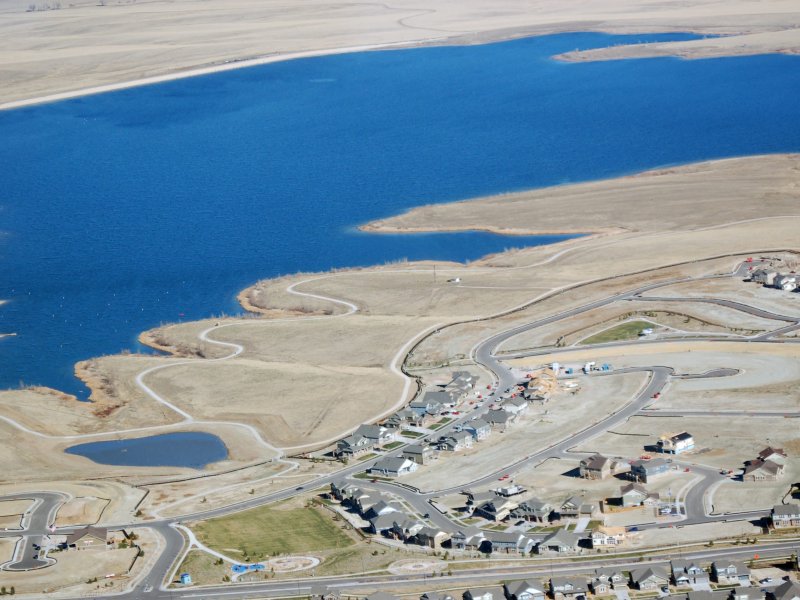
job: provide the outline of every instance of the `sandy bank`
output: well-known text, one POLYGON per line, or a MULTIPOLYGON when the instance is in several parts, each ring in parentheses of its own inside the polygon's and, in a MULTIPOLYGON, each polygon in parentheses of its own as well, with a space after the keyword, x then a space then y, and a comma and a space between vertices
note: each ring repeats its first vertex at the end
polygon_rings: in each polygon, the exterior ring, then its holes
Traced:
MULTIPOLYGON (((427 44, 469 44, 566 31, 602 31, 620 33, 667 31, 688 31, 711 34, 766 34, 759 44, 762 52, 786 48, 786 39, 771 34, 800 26, 800 9, 793 0, 773 0, 767 4, 754 0, 731 0, 724 3, 702 0, 689 4, 676 0, 599 0, 578 5, 557 0, 541 0, 533 11, 528 0, 501 0, 492 3, 479 0, 397 0, 389 4, 318 0, 289 4, 275 0, 188 0, 98 4, 93 0, 78 0, 59 10, 25 12, 26 4, 10 0, 0 0, 0 84, 0 108, 10 108, 36 103, 305 56, 427 44)), ((741 49, 729 45, 724 52, 739 54, 741 49)))
POLYGON ((770 31, 678 42, 624 45, 583 51, 574 51, 559 55, 555 58, 572 62, 582 62, 636 58, 649 58, 669 56, 691 59, 712 58, 726 56, 739 56, 772 53, 788 54, 793 55, 800 54, 800 27, 794 27, 783 30, 770 31))
POLYGON ((655 170, 620 178, 568 185, 444 204, 421 206, 396 216, 361 225, 363 230, 395 233, 468 230, 477 228, 488 231, 531 234, 576 233, 589 229, 599 232, 687 230, 721 223, 800 214, 798 203, 800 166, 800 154, 784 154, 726 159, 655 170))

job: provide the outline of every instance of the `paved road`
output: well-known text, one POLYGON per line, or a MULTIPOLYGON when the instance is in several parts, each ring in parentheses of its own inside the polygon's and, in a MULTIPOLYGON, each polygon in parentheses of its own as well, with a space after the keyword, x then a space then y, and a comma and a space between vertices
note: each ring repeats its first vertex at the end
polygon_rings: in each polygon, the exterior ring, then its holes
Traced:
POLYGON ((2 566, 3 569, 15 571, 24 571, 38 569, 51 565, 56 561, 40 556, 40 552, 36 547, 42 548, 45 536, 49 533, 48 527, 54 523, 56 512, 66 499, 65 495, 57 493, 35 492, 4 496, 2 500, 32 500, 34 504, 26 514, 20 531, 4 532, 2 537, 13 537, 22 536, 15 549, 14 556, 11 561, 2 566))
MULTIPOLYGON (((460 570, 451 576, 428 578, 419 576, 369 575, 346 577, 320 577, 244 584, 216 586, 172 591, 155 590, 151 593, 142 595, 127 595, 121 597, 142 598, 161 600, 222 598, 249 599, 293 596, 302 598, 310 594, 312 587, 322 585, 344 591, 343 595, 371 593, 375 589, 391 589, 410 593, 427 585, 432 589, 467 588, 489 580, 506 579, 523 579, 547 576, 590 573, 594 568, 612 566, 627 569, 648 566, 666 566, 679 550, 673 548, 668 551, 655 554, 651 560, 642 561, 638 558, 617 558, 610 555, 584 560, 578 563, 556 559, 551 560, 543 559, 524 566, 514 567, 492 567, 490 561, 481 568, 460 570)), ((762 558, 789 556, 800 547, 800 541, 771 544, 764 544, 681 553, 682 558, 707 562, 724 558, 737 560, 747 560, 757 553, 762 558)), ((119 599, 120 595, 103 595, 95 597, 105 600, 119 599)))

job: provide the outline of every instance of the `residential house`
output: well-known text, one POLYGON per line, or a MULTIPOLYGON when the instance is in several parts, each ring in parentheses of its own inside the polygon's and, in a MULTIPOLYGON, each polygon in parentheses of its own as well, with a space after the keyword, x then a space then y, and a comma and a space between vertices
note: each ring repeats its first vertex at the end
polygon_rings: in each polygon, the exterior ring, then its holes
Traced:
POLYGON ((480 418, 470 422, 464 426, 464 430, 470 433, 475 441, 481 441, 487 438, 491 433, 491 425, 484 420, 480 418))
POLYGON ((450 538, 447 533, 439 529, 425 526, 420 529, 412 538, 413 542, 421 546, 426 546, 435 549, 441 548, 442 543, 450 538))
POLYGON ((442 592, 428 592, 420 595, 420 600, 455 600, 453 596, 449 594, 442 592))
POLYGON ((399 505, 393 502, 385 500, 381 500, 371 506, 364 512, 363 516, 367 521, 377 516, 387 514, 394 512, 400 512, 401 509, 399 505))
POLYGON ((376 592, 366 597, 366 600, 401 600, 397 596, 384 592, 376 592))
POLYGON ((505 411, 517 416, 525 413, 528 408, 528 402, 524 398, 516 397, 512 397, 502 402, 501 407, 505 411))
POLYGON ((601 568, 594 571, 591 581, 591 587, 595 595, 600 595, 608 593, 612 589, 617 586, 624 586, 626 579, 622 572, 613 568, 601 568))
POLYGON ((684 432, 676 434, 666 434, 660 437, 657 443, 657 447, 660 453, 677 454, 693 449, 695 444, 693 436, 687 432, 684 432))
POLYGON ((772 524, 775 529, 792 528, 796 528, 800 527, 800 504, 789 504, 775 505, 771 512, 771 520, 772 524))
POLYGON ((529 498, 511 511, 510 516, 515 519, 523 519, 527 521, 538 523, 549 523, 553 508, 549 503, 533 498, 529 498))
POLYGON ((580 476, 585 479, 600 480, 607 478, 612 474, 612 467, 614 463, 613 459, 597 454, 591 456, 580 460, 579 470, 580 476))
POLYGON ((778 289, 785 291, 793 291, 797 288, 798 284, 798 277, 793 274, 780 274, 775 277, 773 282, 773 286, 778 289))
POLYGON ((577 518, 580 512, 580 508, 583 503, 583 497, 579 496, 572 496, 565 500, 560 507, 558 513, 561 518, 577 518))
POLYGON ((336 481, 332 481, 330 485, 330 493, 332 497, 341 502, 347 497, 349 491, 358 488, 354 484, 346 482, 345 480, 340 480, 336 481))
POLYGON ((771 461, 777 464, 784 465, 787 459, 787 455, 782 448, 767 447, 758 453, 758 458, 764 461, 771 461))
POLYGON ((800 600, 800 583, 791 581, 786 581, 774 588, 768 595, 768 600, 800 600))
POLYGON ((341 595, 338 590, 329 588, 328 586, 320 585, 313 585, 310 591, 311 600, 340 600, 341 595))
POLYGON ((402 453, 402 457, 412 461, 419 465, 424 465, 430 462, 434 454, 434 452, 432 448, 426 445, 416 444, 412 444, 403 449, 402 453))
POLYGON ((626 535, 625 527, 620 527, 600 526, 592 532, 591 536, 592 548, 612 546, 618 546, 624 542, 626 535))
POLYGON ((74 532, 67 535, 64 545, 67 549, 77 549, 81 550, 92 549, 106 549, 113 540, 110 540, 107 528, 91 526, 85 526, 74 531, 74 532))
POLYGON ((750 277, 751 281, 755 282, 760 283, 766 286, 773 286, 778 273, 774 270, 770 269, 759 268, 752 272, 750 277))
POLYGON ((716 582, 722 584, 742 584, 749 585, 750 581, 750 569, 744 563, 737 561, 714 561, 711 566, 711 572, 716 582))
POLYGON ((709 574, 696 562, 685 560, 671 560, 672 577, 673 581, 676 586, 689 586, 693 584, 698 584, 707 585, 709 582, 709 574))
POLYGON ((451 536, 451 546, 456 549, 462 550, 469 549, 479 550, 485 536, 485 532, 477 527, 470 527, 458 531, 451 536))
POLYGON ((516 415, 502 409, 492 409, 487 412, 484 418, 491 426, 503 431, 516 419, 516 415))
POLYGON ((742 477, 743 481, 751 482, 768 481, 775 481, 783 476, 785 468, 783 464, 776 463, 769 459, 765 460, 759 458, 747 462, 742 477))
POLYGON ((508 553, 512 552, 527 553, 531 552, 535 545, 534 541, 521 533, 517 532, 506 532, 486 531, 485 538, 481 546, 481 550, 487 553, 500 552, 504 552, 508 553))
POLYGON ((670 464, 664 459, 660 458, 656 458, 651 460, 636 460, 631 462, 630 478, 638 482, 648 483, 658 476, 668 473, 670 469, 670 464))
POLYGON ((441 402, 429 399, 415 399, 410 403, 408 408, 416 414, 420 418, 439 415, 445 409, 441 402))
POLYGON ((559 514, 561 518, 577 518, 586 517, 593 518, 597 516, 600 512, 598 503, 594 502, 585 502, 581 496, 572 496, 563 503, 559 510, 559 514))
POLYGON ((665 571, 660 567, 656 566, 652 566, 639 569, 636 569, 631 572, 631 583, 638 589, 644 591, 656 590, 664 586, 669 584, 669 577, 665 571))
POLYGON ((425 527, 424 523, 413 517, 409 516, 404 513, 400 513, 396 515, 391 528, 391 537, 405 542, 413 538, 419 531, 425 527))
POLYGON ((517 503, 509 499, 497 496, 493 499, 484 501, 476 506, 473 511, 473 516, 481 517, 493 521, 501 521, 507 517, 513 509, 517 507, 517 503))
POLYGON ((556 600, 584 600, 588 591, 588 587, 585 579, 578 577, 552 577, 550 580, 550 590, 552 597, 556 600))
POLYGON ((488 500, 492 500, 497 499, 498 495, 494 490, 492 490, 481 492, 474 492, 470 490, 466 490, 461 493, 467 496, 467 506, 476 506, 488 500))
POLYGON ((638 483, 630 483, 620 488, 620 504, 624 507, 642 506, 646 504, 653 504, 658 502, 659 498, 659 493, 649 493, 644 486, 638 483))
POLYGON ((505 590, 501 587, 490 587, 486 588, 475 588, 466 590, 463 595, 463 600, 505 600, 505 590))
POLYGON ((351 457, 360 455, 370 450, 374 447, 373 441, 363 435, 353 434, 337 442, 337 446, 334 452, 335 456, 340 457, 351 457))
POLYGON ((442 450, 455 452, 471 448, 473 444, 473 437, 469 432, 461 431, 459 432, 455 432, 447 436, 442 437, 439 441, 439 448, 442 450))
POLYGON ((434 391, 426 391, 421 400, 428 402, 441 405, 442 407, 451 408, 456 405, 462 394, 456 391, 440 390, 434 391))
POLYGON ((545 591, 538 585, 528 580, 522 580, 520 581, 509 582, 504 585, 505 597, 509 600, 545 600, 545 591))
POLYGON ((419 465, 415 462, 401 456, 396 457, 386 457, 376 462, 368 471, 372 474, 381 475, 387 477, 398 477, 416 471, 419 465))
POLYGON ((393 512, 379 515, 378 515, 368 520, 369 524, 367 528, 370 533, 378 535, 389 531, 388 535, 393 535, 394 528, 396 520, 404 520, 407 516, 402 513, 393 512))
POLYGON ((580 552, 579 542, 581 538, 580 535, 562 528, 551 534, 539 543, 538 548, 538 553, 547 553, 572 554, 580 552))
POLYGON ((409 408, 404 408, 387 418, 383 424, 388 427, 397 429, 406 425, 419 426, 424 423, 424 417, 423 417, 413 410, 409 408))

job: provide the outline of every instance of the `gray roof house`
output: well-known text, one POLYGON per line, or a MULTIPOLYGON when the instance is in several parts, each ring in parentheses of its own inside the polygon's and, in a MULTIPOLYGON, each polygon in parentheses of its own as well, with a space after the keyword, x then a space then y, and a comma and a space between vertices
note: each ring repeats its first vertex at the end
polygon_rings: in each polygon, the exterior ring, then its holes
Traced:
POLYGON ((403 449, 402 454, 403 458, 406 458, 420 465, 425 465, 431 460, 434 454, 434 450, 428 446, 420 444, 414 444, 408 446, 403 449))
POLYGON ((414 537, 425 525, 424 523, 413 517, 409 516, 404 513, 395 514, 395 518, 391 528, 392 537, 399 540, 406 541, 414 537))
POLYGON ((487 412, 484 418, 489 424, 502 430, 512 423, 516 419, 516 415, 513 414, 501 409, 492 409, 487 412))
POLYGON ((485 533, 477 527, 469 527, 454 533, 451 537, 451 543, 454 548, 461 549, 478 549, 484 540, 485 533))
POLYGON ((550 590, 554 599, 559 600, 585 597, 587 593, 587 584, 585 579, 580 577, 553 577, 550 581, 550 590))
POLYGON ((504 410, 512 414, 517 415, 523 414, 527 411, 528 407, 528 402, 523 398, 513 398, 513 397, 504 401, 501 405, 504 410))
POLYGON ((464 431, 460 431, 441 438, 439 444, 440 449, 448 451, 459 451, 471 448, 473 444, 473 436, 468 432, 464 431))
POLYGON ((591 479, 604 479, 612 474, 613 460, 599 454, 595 454, 581 460, 579 466, 579 473, 582 478, 591 479))
POLYGON ((631 573, 631 581, 636 588, 640 590, 653 590, 669 584, 669 576, 661 567, 655 566, 632 570, 631 573))
POLYGON ((783 504, 774 506, 771 513, 771 520, 773 527, 777 529, 786 528, 795 528, 800 527, 800 505, 796 504, 783 504))
POLYGON ((512 552, 529 553, 533 548, 535 544, 531 539, 519 532, 506 532, 486 531, 485 538, 480 549, 488 553, 497 552, 512 552))
POLYGON ((437 549, 441 548, 441 544, 449 538, 447 533, 439 529, 425 526, 420 529, 413 537, 413 542, 419 545, 437 549))
POLYGON ((563 554, 576 553, 580 551, 579 544, 581 537, 580 535, 562 528, 550 535, 539 543, 538 548, 539 553, 556 553, 563 554))
POLYGON ((696 562, 685 560, 671 560, 672 577, 676 586, 689 586, 693 584, 709 584, 709 574, 696 562))
POLYGON ((369 470, 370 473, 389 477, 398 477, 416 471, 419 465, 415 462, 401 456, 396 457, 386 457, 376 462, 369 470))
POLYGON ((504 584, 505 595, 508 600, 545 600, 545 592, 541 587, 528 580, 522 580, 520 581, 508 582, 504 584))
POLYGON ((369 531, 374 534, 379 534, 385 531, 392 530, 396 521, 402 513, 393 512, 391 513, 378 515, 369 520, 370 524, 368 528, 369 531))
POLYGON ((743 563, 739 561, 714 561, 711 566, 711 572, 718 584, 749 584, 750 580, 750 569, 743 563))
POLYGON ((381 500, 373 505, 364 513, 363 517, 367 520, 369 520, 377 516, 387 514, 394 512, 400 512, 400 506, 392 501, 381 500))
POLYGON ((360 435, 372 441, 376 444, 384 444, 395 439, 395 432, 383 426, 368 424, 361 424, 355 431, 353 435, 360 435))
POLYGON ((463 595, 463 600, 505 600, 505 590, 501 587, 488 587, 484 588, 474 588, 466 590, 463 595))
POLYGON ((428 592, 420 595, 420 600, 455 600, 453 596, 449 594, 441 592, 428 592))
POLYGON ((549 522, 553 509, 552 505, 535 498, 529 498, 511 511, 511 517, 515 519, 522 519, 533 522, 544 523, 549 522))
POLYGON ((476 505, 473 511, 473 515, 494 521, 500 521, 506 518, 517 505, 517 503, 497 495, 494 499, 488 500, 476 505))
POLYGON ((669 472, 670 468, 670 464, 664 458, 656 458, 651 460, 636 460, 631 462, 630 478, 635 481, 647 483, 654 478, 669 472))
POLYGON ((771 593, 767 597, 771 596, 771 600, 800 600, 800 583, 790 581, 786 581, 773 589, 771 593))
POLYGON ((658 501, 659 497, 659 493, 650 493, 643 485, 634 482, 621 487, 620 490, 620 502, 622 506, 627 507, 640 506, 653 503, 658 501))
POLYGON ((491 433, 491 425, 479 417, 478 419, 471 421, 464 426, 464 430, 470 433, 475 441, 480 441, 487 438, 491 433))
POLYGON ((353 434, 338 441, 335 453, 338 456, 355 456, 371 449, 375 446, 375 442, 372 440, 360 434, 353 434))

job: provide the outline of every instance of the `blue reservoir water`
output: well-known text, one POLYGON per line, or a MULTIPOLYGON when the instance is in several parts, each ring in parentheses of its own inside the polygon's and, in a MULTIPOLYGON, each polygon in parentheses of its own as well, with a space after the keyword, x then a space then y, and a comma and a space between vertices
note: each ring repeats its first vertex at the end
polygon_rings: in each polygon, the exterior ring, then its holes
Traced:
POLYGON ((426 48, 323 57, 262 66, 0 113, 0 298, 10 301, 0 308, 0 331, 19 334, 0 340, 0 388, 24 383, 47 384, 79 395, 85 392, 71 372, 75 361, 136 346, 137 333, 163 322, 236 312, 235 293, 259 278, 300 271, 373 264, 404 257, 466 260, 519 244, 546 243, 558 238, 528 240, 470 233, 409 236, 366 235, 353 229, 357 224, 422 204, 620 175, 653 167, 735 155, 800 150, 800 57, 776 55, 691 61, 660 59, 571 64, 551 60, 551 55, 568 50, 677 36, 615 36, 582 33, 541 37, 481 46, 426 48))
POLYGON ((121 466, 163 466, 202 469, 207 465, 228 458, 228 451, 223 442, 215 435, 203 432, 179 432, 167 434, 129 439, 87 443, 66 448, 65 453, 82 456, 101 464, 121 466))

